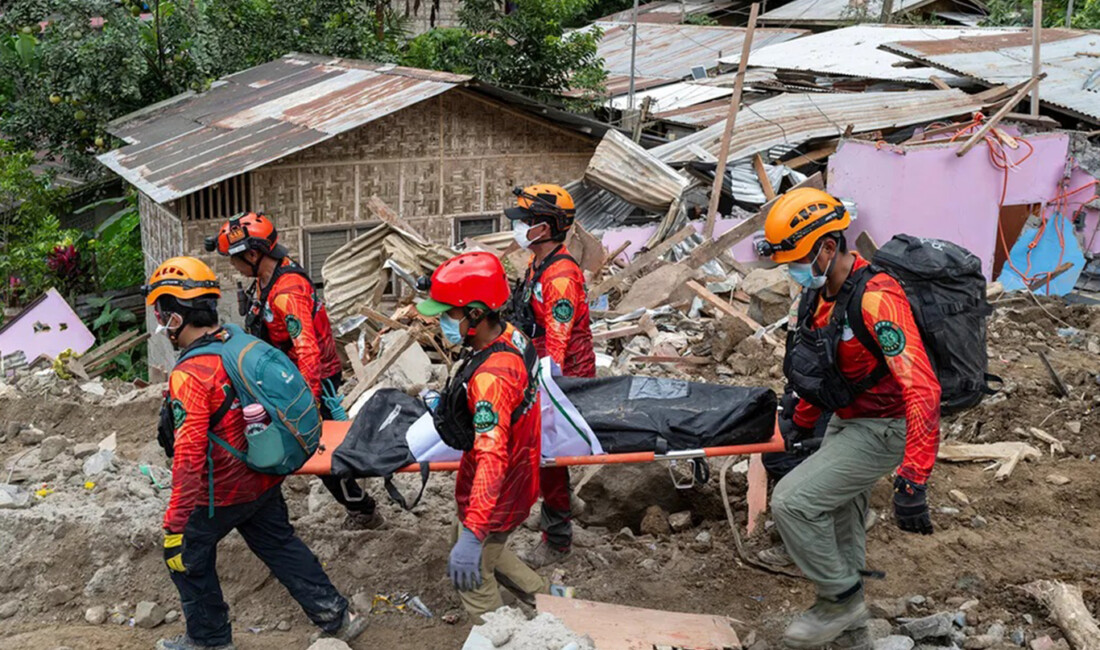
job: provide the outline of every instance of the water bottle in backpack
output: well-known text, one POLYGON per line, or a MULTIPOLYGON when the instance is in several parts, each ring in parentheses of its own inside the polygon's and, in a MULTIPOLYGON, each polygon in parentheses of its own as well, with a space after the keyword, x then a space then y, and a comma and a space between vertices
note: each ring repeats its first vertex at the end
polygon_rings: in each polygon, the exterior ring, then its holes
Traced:
POLYGON ((256 403, 247 405, 243 409, 245 425, 245 435, 247 443, 247 455, 249 462, 259 467, 268 467, 277 465, 285 456, 285 450, 280 436, 273 431, 269 432, 270 419, 262 404, 256 403))

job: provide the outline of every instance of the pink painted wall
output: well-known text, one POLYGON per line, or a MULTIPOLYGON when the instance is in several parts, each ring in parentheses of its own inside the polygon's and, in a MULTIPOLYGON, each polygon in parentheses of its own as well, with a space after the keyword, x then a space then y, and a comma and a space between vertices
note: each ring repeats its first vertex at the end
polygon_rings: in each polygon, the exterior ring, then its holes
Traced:
MULTIPOLYGON (((615 250, 625 242, 630 241, 631 245, 620 255, 620 259, 629 259, 638 253, 656 230, 657 224, 652 224, 605 231, 601 238, 602 243, 609 252, 615 250)), ((745 263, 759 262, 759 258, 755 255, 751 236, 731 247, 731 252, 738 261, 745 263)), ((720 236, 740 223, 740 219, 724 218, 716 220, 714 237, 720 236)), ((691 223, 696 231, 701 233, 704 226, 704 221, 696 221, 691 223)))
MULTIPOLYGON (((851 140, 844 141, 828 163, 828 190, 836 196, 854 201, 858 207, 858 219, 852 228, 853 236, 866 231, 880 244, 900 233, 951 240, 969 249, 982 258, 987 278, 991 272, 996 241, 1000 198, 1005 174, 991 163, 986 144, 980 144, 960 159, 956 154, 957 144, 877 149, 874 143, 851 140)), ((1064 169, 1068 146, 1068 135, 1052 133, 1027 136, 1035 152, 1009 174, 1005 205, 1046 203, 1055 198, 1064 169)), ((1077 169, 1071 179, 1071 186, 1083 185, 1092 177, 1077 169)), ((1070 202, 1068 212, 1072 213, 1092 192, 1078 193, 1070 202)), ((1025 148, 1008 152, 1013 159, 1020 160, 1025 148)), ((1086 241, 1097 218, 1093 213, 1085 234, 1086 241)), ((1099 236, 1092 249, 1100 250, 1099 236)))
POLYGON ((60 294, 55 289, 50 289, 43 300, 35 306, 20 313, 0 332, 0 354, 5 356, 23 350, 28 364, 43 355, 55 357, 69 347, 80 354, 86 351, 95 343, 95 338, 60 294))

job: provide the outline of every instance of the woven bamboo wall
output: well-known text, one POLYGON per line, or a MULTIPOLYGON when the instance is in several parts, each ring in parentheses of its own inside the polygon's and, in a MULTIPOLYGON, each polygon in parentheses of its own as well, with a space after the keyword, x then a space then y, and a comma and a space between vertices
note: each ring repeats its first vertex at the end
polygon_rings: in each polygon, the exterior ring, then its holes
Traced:
MULTIPOLYGON (((143 256, 146 277, 151 276, 156 267, 169 258, 184 254, 182 226, 180 221, 170 209, 157 203, 143 193, 139 192, 138 203, 143 256)), ((166 337, 150 337, 148 344, 148 361, 152 380, 164 378, 174 363, 175 353, 166 337)), ((151 308, 146 313, 146 323, 147 331, 154 331, 156 324, 151 308)))

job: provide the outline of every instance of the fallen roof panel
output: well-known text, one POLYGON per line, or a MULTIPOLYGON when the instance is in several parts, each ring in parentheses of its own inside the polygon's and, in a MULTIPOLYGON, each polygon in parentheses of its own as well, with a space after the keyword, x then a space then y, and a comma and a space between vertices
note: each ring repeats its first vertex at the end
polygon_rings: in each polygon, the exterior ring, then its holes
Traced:
MULTIPOLYGON (((698 84, 691 82, 680 82, 636 92, 634 106, 638 108, 647 97, 651 98, 650 113, 674 110, 711 101, 721 97, 727 97, 732 94, 733 89, 719 86, 698 84)), ((611 98, 608 103, 609 107, 622 110, 628 107, 629 98, 626 94, 611 98)))
MULTIPOLYGON (((690 75, 692 67, 714 68, 725 53, 740 52, 746 31, 745 28, 638 23, 635 75, 654 78, 680 79, 690 75)), ((630 75, 632 26, 612 23, 596 23, 605 30, 598 46, 598 56, 604 59, 604 64, 610 75, 630 75)), ((754 31, 753 50, 799 37, 807 32, 803 30, 761 28, 754 31)))
POLYGON ((447 91, 470 80, 467 76, 310 55, 295 54, 222 78, 203 94, 188 93, 123 117, 111 123, 110 132, 131 144, 99 156, 99 160, 159 203, 178 198, 329 139, 334 136, 447 91))
MULTIPOLYGON (((727 161, 735 161, 780 144, 799 144, 815 138, 839 136, 852 124, 857 132, 923 123, 952 116, 968 114, 983 107, 985 102, 980 96, 970 96, 958 89, 923 91, 851 94, 785 94, 742 107, 738 114, 727 161)), ((651 152, 666 163, 683 162, 700 159, 695 150, 700 147, 713 157, 718 155, 725 119, 705 129, 654 148, 651 152)))
MULTIPOLYGON (((675 24, 683 22, 682 18, 698 15, 708 15, 722 11, 726 11, 738 4, 737 2, 708 0, 658 0, 654 2, 642 4, 638 8, 638 23, 654 23, 675 24)), ((633 23, 633 9, 627 9, 597 20, 596 22, 610 22, 633 23)))
MULTIPOLYGON (((844 23, 848 24, 878 20, 882 9, 883 0, 868 0, 864 3, 859 3, 852 0, 794 0, 794 1, 766 12, 760 16, 760 21, 765 24, 802 25, 832 25, 844 23)), ((933 3, 936 0, 893 0, 893 16, 898 16, 933 3)))
MULTIPOLYGON (((773 44, 753 52, 749 59, 749 66, 805 71, 827 75, 840 75, 860 78, 909 81, 929 83, 929 75, 942 74, 939 70, 927 67, 902 67, 909 59, 878 48, 882 44, 914 39, 942 40, 1002 33, 1020 33, 1021 29, 986 29, 961 27, 903 26, 888 26, 867 24, 848 27, 820 33, 781 43, 773 44)), ((741 57, 737 54, 720 59, 723 64, 736 65, 741 57)))
MULTIPOLYGON (((1031 77, 1031 32, 1021 32, 937 41, 917 40, 898 42, 882 45, 885 50, 958 75, 970 77, 990 85, 1013 85, 1025 82, 1031 77)), ((1100 67, 1100 32, 1058 29, 1042 29, 1040 54, 1042 69, 1048 76, 1039 83, 1039 101, 1084 119, 1100 123, 1100 84, 1094 82, 1090 90, 1085 88, 1086 82, 1100 67)))

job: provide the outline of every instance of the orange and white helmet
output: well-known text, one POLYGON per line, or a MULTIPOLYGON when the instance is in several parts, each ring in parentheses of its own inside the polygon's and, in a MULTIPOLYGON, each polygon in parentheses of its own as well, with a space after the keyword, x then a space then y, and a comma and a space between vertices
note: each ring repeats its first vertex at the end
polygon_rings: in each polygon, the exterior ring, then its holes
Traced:
POLYGON ((769 257, 777 263, 791 263, 803 258, 812 252, 817 242, 825 235, 847 229, 851 222, 851 216, 842 202, 824 191, 813 188, 798 188, 787 192, 776 201, 769 211, 764 224, 764 239, 756 243, 757 252, 762 257, 769 257))

